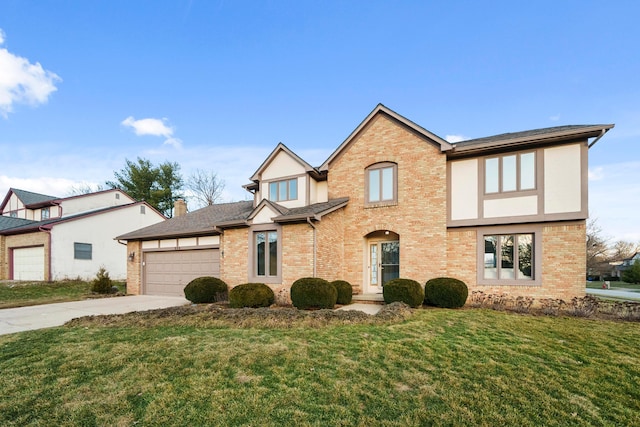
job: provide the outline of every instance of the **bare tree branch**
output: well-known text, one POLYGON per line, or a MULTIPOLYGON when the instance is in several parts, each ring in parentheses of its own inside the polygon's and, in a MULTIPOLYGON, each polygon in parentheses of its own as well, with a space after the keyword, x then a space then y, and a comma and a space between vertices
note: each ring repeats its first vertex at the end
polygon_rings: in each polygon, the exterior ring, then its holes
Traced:
POLYGON ((190 176, 187 181, 186 186, 193 194, 193 198, 197 201, 200 206, 210 206, 220 201, 222 197, 222 193, 225 187, 225 183, 224 180, 220 180, 215 172, 211 171, 204 171, 197 168, 190 176))

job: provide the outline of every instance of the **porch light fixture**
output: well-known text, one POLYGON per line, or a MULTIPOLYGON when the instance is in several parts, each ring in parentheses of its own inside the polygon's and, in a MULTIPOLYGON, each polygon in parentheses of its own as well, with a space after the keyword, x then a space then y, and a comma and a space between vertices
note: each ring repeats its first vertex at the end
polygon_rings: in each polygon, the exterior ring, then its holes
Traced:
POLYGON ((135 256, 135 252, 130 252, 128 256, 128 260, 131 262, 134 261, 135 256))
POLYGON ((387 235, 391 234, 390 233, 389 230, 385 230, 384 234, 387 235))

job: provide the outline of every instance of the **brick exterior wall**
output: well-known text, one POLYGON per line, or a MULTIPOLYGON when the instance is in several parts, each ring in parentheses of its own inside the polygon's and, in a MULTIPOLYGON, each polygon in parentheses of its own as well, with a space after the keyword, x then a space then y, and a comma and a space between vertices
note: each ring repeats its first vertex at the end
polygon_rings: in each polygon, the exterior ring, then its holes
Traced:
POLYGON ((134 258, 132 262, 127 256, 127 275, 126 288, 127 294, 136 295, 142 294, 142 263, 143 259, 142 248, 142 242, 138 241, 129 241, 127 244, 127 255, 133 252, 134 254, 134 258))
POLYGON ((248 276, 248 259, 249 255, 248 228, 227 229, 220 237, 220 249, 221 253, 220 260, 220 278, 227 283, 230 287, 247 282, 248 276))
POLYGON ((350 197, 350 201, 344 212, 344 259, 341 278, 348 281, 357 289, 363 289, 367 278, 364 264, 367 235, 378 230, 390 230, 400 235, 400 276, 424 283, 429 278, 443 275, 447 271, 446 254, 446 156, 441 153, 439 147, 421 138, 385 115, 376 115, 335 161, 330 167, 328 178, 329 198, 350 197), (365 207, 365 169, 376 162, 392 162, 397 164, 398 180, 398 202, 396 206, 365 207))
POLYGON ((446 275, 462 280, 468 285, 470 293, 474 291, 481 291, 487 294, 508 294, 515 297, 520 296, 529 296, 536 299, 549 298, 558 298, 568 301, 575 297, 584 297, 586 292, 585 287, 586 257, 586 220, 563 223, 550 223, 543 226, 542 231, 542 265, 537 266, 537 270, 542 273, 542 282, 540 286, 511 285, 490 286, 477 284, 477 233, 476 228, 461 229, 452 229, 448 231, 447 252, 447 261, 449 265, 446 275))
MULTIPOLYGON (((317 230, 317 265, 316 272, 317 276, 329 281, 342 280, 342 273, 344 270, 344 241, 345 237, 344 224, 345 212, 343 208, 325 216, 316 224, 317 230)), ((360 283, 353 283, 355 293, 360 283)))
POLYGON ((31 233, 5 236, 3 248, 5 249, 2 255, 2 279, 9 279, 10 273, 10 265, 11 249, 15 249, 23 247, 44 246, 44 279, 49 281, 51 277, 50 264, 50 241, 48 233, 44 232, 31 233))
MULTIPOLYGON (((313 277, 314 273, 313 269, 314 259, 314 232, 312 227, 307 223, 293 224, 283 226, 281 235, 282 241, 282 285, 289 288, 294 281, 303 277, 313 277)), ((274 287, 275 292, 279 287, 274 287)))

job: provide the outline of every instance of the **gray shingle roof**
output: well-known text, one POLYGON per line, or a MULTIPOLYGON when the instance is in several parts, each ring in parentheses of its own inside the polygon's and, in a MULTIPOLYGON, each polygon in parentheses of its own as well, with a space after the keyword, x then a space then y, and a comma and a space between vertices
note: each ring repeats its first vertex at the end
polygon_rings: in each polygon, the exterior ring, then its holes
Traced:
POLYGON ((36 193, 18 189, 10 189, 27 207, 33 205, 44 203, 58 199, 58 197, 41 194, 36 193))
POLYGON ((570 133, 580 133, 580 131, 586 131, 594 128, 599 129, 611 127, 613 125, 566 125, 564 126, 560 126, 536 129, 518 132, 506 133, 485 137, 462 141, 455 144, 455 148, 481 144, 499 143, 505 141, 521 139, 534 139, 557 134, 570 133))
POLYGON ((326 202, 318 203, 302 207, 287 209, 286 212, 281 215, 274 218, 274 222, 284 222, 301 219, 305 219, 308 217, 321 216, 331 212, 336 209, 341 207, 347 204, 349 200, 348 196, 343 198, 333 199, 326 202))
POLYGON ((117 237, 120 240, 143 240, 153 238, 188 236, 202 235, 213 233, 213 226, 235 222, 241 222, 247 219, 253 208, 253 201, 238 202, 212 205, 189 213, 183 216, 173 218, 117 237))
POLYGON ((13 218, 6 216, 0 216, 0 232, 6 230, 24 226, 27 225, 36 223, 37 221, 28 220, 19 218, 13 218))

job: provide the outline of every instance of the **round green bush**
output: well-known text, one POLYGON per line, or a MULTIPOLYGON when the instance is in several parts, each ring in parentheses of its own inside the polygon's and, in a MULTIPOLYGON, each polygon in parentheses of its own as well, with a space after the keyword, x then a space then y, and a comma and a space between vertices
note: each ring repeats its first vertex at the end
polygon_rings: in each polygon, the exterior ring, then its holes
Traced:
POLYGON ((330 283, 337 289, 337 299, 336 304, 346 305, 351 304, 352 301, 353 291, 352 285, 348 282, 343 280, 337 280, 330 283))
POLYGON ((227 285, 225 282, 218 278, 207 276, 194 279, 184 288, 185 298, 194 303, 210 303, 226 299, 227 285))
POLYGON ((410 279, 397 278, 389 281, 383 287, 383 295, 385 303, 389 304, 393 302, 403 302, 413 308, 421 306, 424 300, 424 289, 418 282, 410 279))
POLYGON ((269 307, 274 303, 275 297, 273 290, 268 286, 262 283, 246 283, 233 287, 229 292, 229 303, 231 308, 240 308, 249 307, 253 308, 262 307, 269 307))
POLYGON ((458 308, 465 305, 468 295, 468 289, 465 283, 455 278, 442 277, 440 278, 435 278, 428 281, 425 286, 425 304, 445 308, 458 308))
POLYGON ((324 279, 318 278, 302 278, 297 280, 292 284, 290 293, 292 304, 299 309, 312 309, 316 308, 323 309, 323 308, 330 309, 334 308, 337 300, 338 294, 337 288, 324 279))

